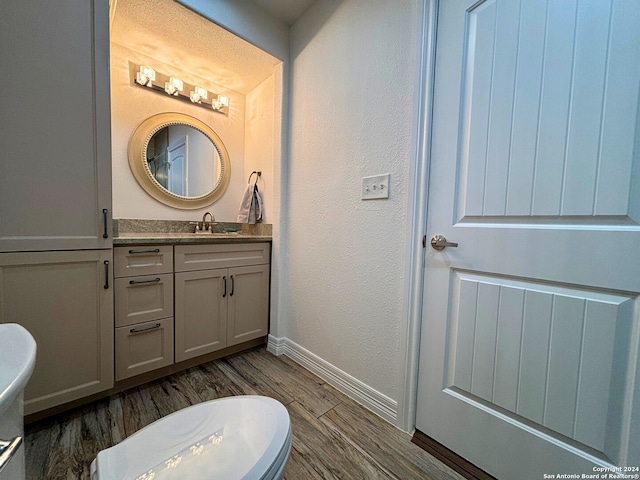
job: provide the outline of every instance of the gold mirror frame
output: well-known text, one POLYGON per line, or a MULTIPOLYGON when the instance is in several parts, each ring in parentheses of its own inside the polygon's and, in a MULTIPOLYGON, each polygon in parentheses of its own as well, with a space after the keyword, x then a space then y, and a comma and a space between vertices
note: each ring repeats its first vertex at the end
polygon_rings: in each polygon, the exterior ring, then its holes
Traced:
POLYGON ((188 115, 177 113, 162 113, 150 117, 141 123, 133 133, 129 142, 128 153, 129 166, 137 182, 151 197, 164 204, 175 208, 186 209, 196 209, 208 206, 218 200, 226 190, 230 181, 231 169, 229 155, 221 139, 211 128, 201 121, 188 115), (220 177, 211 192, 197 197, 187 197, 175 194, 164 188, 156 179, 149 168, 147 161, 147 147, 151 139, 160 129, 172 125, 186 125, 197 129, 211 140, 220 157, 220 177))

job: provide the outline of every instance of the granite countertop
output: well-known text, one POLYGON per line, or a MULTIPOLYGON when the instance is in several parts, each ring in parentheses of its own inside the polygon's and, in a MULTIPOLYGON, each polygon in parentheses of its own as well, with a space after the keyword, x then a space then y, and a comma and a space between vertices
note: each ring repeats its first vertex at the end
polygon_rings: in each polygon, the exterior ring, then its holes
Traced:
POLYGON ((125 245, 160 244, 242 243, 269 242, 273 239, 271 235, 272 229, 271 224, 249 224, 225 223, 219 222, 214 225, 214 234, 197 234, 193 233, 194 226, 182 221, 148 220, 114 219, 114 233, 113 242, 114 246, 125 245), (236 229, 238 232, 226 232, 225 229, 236 229))
POLYGON ((150 244, 187 244, 210 243, 246 243, 271 241, 273 237, 264 235, 259 235, 227 233, 201 234, 187 233, 160 233, 133 232, 129 233, 124 233, 112 239, 115 246, 123 245, 150 244))

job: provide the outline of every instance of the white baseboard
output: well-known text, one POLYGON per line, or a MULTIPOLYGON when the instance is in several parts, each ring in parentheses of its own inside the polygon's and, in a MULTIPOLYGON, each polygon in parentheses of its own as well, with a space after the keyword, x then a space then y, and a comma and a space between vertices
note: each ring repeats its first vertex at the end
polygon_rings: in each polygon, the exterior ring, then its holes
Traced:
POLYGON ((391 423, 397 426, 397 415, 398 403, 392 399, 372 388, 287 338, 283 337, 277 338, 269 334, 268 339, 267 350, 275 355, 284 355, 290 358, 354 400, 391 423))

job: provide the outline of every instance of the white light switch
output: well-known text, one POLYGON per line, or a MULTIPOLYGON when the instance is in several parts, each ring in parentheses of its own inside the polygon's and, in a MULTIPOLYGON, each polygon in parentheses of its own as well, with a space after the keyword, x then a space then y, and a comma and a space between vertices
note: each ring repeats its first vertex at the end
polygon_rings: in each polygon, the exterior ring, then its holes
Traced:
POLYGON ((389 192, 390 174, 389 174, 375 176, 363 177, 362 184, 362 200, 379 199, 384 199, 389 198, 389 192))

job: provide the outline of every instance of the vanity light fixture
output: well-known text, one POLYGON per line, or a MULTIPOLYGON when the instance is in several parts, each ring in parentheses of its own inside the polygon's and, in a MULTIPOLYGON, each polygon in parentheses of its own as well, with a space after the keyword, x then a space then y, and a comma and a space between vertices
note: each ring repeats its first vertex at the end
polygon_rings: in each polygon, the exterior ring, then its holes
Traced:
POLYGON ((208 93, 207 89, 204 88, 199 86, 195 86, 193 91, 190 92, 190 100, 194 103, 201 103, 202 99, 206 100, 208 97, 208 93))
POLYGON ((228 107, 229 103, 229 99, 227 96, 219 94, 216 99, 216 100, 212 102, 212 108, 217 111, 225 107, 228 107))
POLYGON ((156 79, 156 73, 154 69, 148 66, 140 66, 139 70, 136 74, 135 82, 141 85, 151 87, 153 86, 153 83, 156 79))
POLYGON ((178 95, 178 93, 184 89, 184 82, 177 77, 170 77, 168 82, 165 82, 165 92, 170 95, 178 95))
POLYGON ((149 66, 141 66, 129 62, 130 81, 135 85, 148 87, 147 91, 151 90, 178 99, 188 102, 192 105, 196 105, 223 114, 228 115, 229 111, 229 97, 226 95, 213 93, 203 87, 198 85, 188 84, 178 77, 167 75, 157 71, 149 66))

